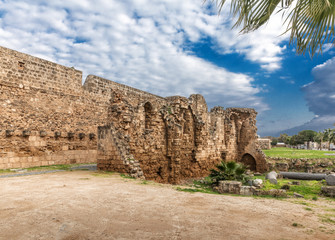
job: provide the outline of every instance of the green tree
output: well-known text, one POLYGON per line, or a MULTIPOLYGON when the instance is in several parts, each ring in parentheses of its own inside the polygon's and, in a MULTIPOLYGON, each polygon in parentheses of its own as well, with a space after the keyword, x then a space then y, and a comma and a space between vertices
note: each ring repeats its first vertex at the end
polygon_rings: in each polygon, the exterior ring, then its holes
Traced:
POLYGON ((334 129, 327 128, 329 129, 325 129, 323 132, 323 141, 328 141, 329 143, 328 148, 330 151, 330 144, 332 140, 334 144, 334 129))
POLYGON ((293 135, 290 139, 289 144, 294 146, 299 144, 303 144, 304 142, 302 138, 300 137, 302 136, 297 135, 293 135))
POLYGON ((273 146, 277 145, 278 141, 278 139, 277 138, 273 138, 271 142, 272 147, 273 146))
POLYGON ((335 144, 335 130, 333 129, 331 129, 328 135, 329 147, 329 151, 330 149, 330 145, 331 143, 335 144))
POLYGON ((316 135, 314 139, 314 141, 318 143, 319 144, 319 148, 321 151, 321 145, 324 140, 324 133, 319 131, 316 135))
POLYGON ((304 131, 300 131, 298 134, 300 140, 304 142, 312 141, 313 142, 315 137, 317 134, 318 133, 312 130, 302 130, 304 131))
POLYGON ((285 134, 280 134, 279 138, 278 136, 278 141, 281 142, 286 143, 284 144, 289 144, 290 136, 287 135, 289 134, 283 133, 285 134))
MULTIPOLYGON (((323 44, 328 43, 334 43, 335 7, 335 0, 257 0, 230 0, 230 10, 232 15, 237 18, 234 27, 242 26, 241 33, 247 33, 255 30, 267 23, 272 15, 279 12, 284 13, 286 17, 283 20, 283 24, 287 24, 286 32, 290 32, 290 44, 296 45, 296 50, 298 54, 304 54, 308 49, 308 51, 312 57, 317 51, 322 51, 323 44)), ((216 0, 216 2, 220 13, 226 2, 225 0, 216 0)))

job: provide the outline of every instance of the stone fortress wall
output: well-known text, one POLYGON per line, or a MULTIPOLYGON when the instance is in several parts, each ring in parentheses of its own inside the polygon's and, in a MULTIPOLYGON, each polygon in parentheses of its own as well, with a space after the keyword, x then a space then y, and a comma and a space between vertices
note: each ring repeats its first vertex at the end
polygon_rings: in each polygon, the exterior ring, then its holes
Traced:
POLYGON ((185 178, 203 176, 211 168, 222 159, 242 161, 249 165, 253 170, 264 171, 266 167, 264 156, 258 147, 255 122, 256 112, 252 109, 231 108, 225 110, 220 107, 215 107, 209 113, 204 98, 200 95, 192 95, 188 98, 178 96, 163 98, 134 88, 92 75, 88 76, 82 86, 82 72, 75 69, 63 66, 6 48, 0 47, 0 159, 0 169, 28 167, 57 164, 97 162, 100 169, 124 172, 162 182, 177 182, 185 178))

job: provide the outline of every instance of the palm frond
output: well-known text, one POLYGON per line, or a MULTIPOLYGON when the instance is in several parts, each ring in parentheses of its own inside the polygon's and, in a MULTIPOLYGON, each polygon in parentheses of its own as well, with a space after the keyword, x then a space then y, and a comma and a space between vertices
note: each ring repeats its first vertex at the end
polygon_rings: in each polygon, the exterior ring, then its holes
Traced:
MULTIPOLYGON (((234 27, 242 27, 240 32, 245 33, 256 30, 268 22, 270 18, 275 12, 277 9, 277 12, 283 11, 283 16, 287 13, 287 18, 283 20, 283 24, 287 24, 287 28, 285 32, 290 32, 290 44, 296 45, 296 50, 298 54, 305 54, 307 50, 312 57, 317 52, 322 52, 322 46, 326 43, 330 43, 335 44, 334 36, 335 18, 335 0, 262 0, 258 1, 254 0, 231 0, 230 5, 230 11, 233 16, 237 18, 234 27)), ((220 13, 226 2, 225 0, 215 0, 220 13)))

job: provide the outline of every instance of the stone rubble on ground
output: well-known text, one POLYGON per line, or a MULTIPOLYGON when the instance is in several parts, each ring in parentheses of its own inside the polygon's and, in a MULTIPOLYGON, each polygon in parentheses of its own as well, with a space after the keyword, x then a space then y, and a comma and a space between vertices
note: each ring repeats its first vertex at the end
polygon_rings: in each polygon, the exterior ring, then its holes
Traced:
POLYGON ((252 185, 257 188, 261 188, 263 186, 263 182, 262 179, 255 179, 252 181, 252 185))

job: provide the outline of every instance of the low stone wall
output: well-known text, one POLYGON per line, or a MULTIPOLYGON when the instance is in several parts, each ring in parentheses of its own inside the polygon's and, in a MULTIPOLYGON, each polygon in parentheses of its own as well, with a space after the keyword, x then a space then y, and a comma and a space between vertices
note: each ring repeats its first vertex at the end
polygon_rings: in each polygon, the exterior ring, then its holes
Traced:
POLYGON ((221 194, 226 193, 236 194, 240 195, 249 196, 255 195, 256 196, 267 195, 275 197, 287 197, 286 190, 282 189, 277 189, 265 190, 257 189, 256 187, 252 186, 242 186, 242 183, 238 181, 220 181, 218 185, 216 190, 221 194))
POLYGON ((335 172, 335 159, 333 158, 317 159, 311 159, 301 158, 297 159, 283 158, 276 158, 266 157, 267 165, 268 163, 269 170, 282 171, 297 171, 301 172, 318 173, 328 173, 335 172))
POLYGON ((0 169, 19 168, 25 168, 58 164, 90 163, 96 162, 97 155, 96 144, 96 136, 94 135, 90 136, 83 133, 77 133, 42 131, 18 131, 8 132, 0 130, 0 139, 6 139, 6 141, 2 141, 2 144, 0 154, 0 169))

